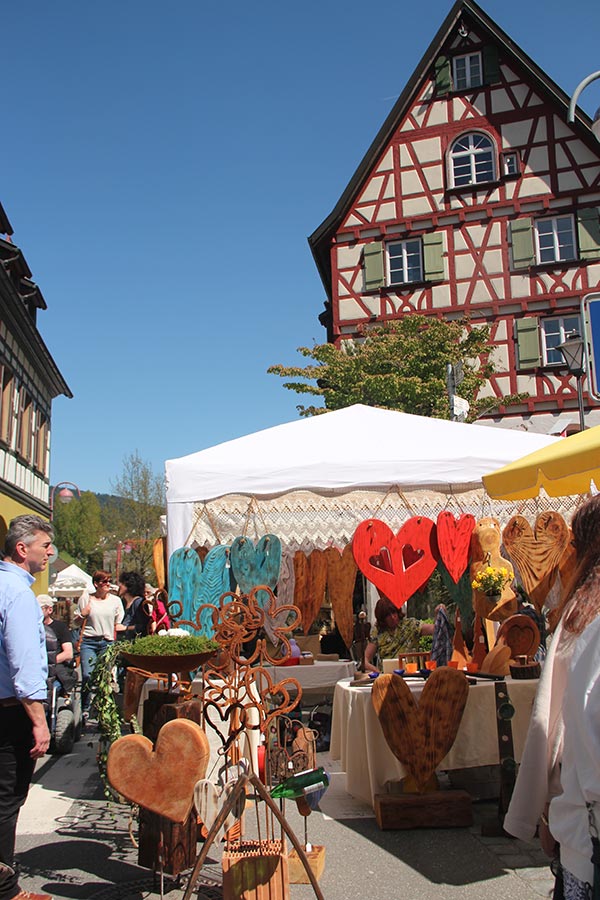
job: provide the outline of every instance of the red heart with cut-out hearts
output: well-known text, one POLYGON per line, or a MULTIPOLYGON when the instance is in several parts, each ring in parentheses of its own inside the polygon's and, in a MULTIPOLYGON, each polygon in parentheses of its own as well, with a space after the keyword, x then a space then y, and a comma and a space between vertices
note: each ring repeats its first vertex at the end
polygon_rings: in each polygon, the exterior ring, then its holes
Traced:
POLYGON ((395 535, 385 522, 375 519, 364 520, 355 531, 352 543, 354 558, 361 572, 399 608, 417 591, 425 584, 435 569, 438 555, 434 523, 430 518, 418 516, 408 520, 395 535), (385 558, 387 571, 372 562, 385 558))
POLYGON ((476 521, 473 515, 466 513, 456 518, 450 511, 442 511, 437 518, 437 541, 440 557, 453 581, 457 584, 468 566, 469 562, 471 537, 476 521))

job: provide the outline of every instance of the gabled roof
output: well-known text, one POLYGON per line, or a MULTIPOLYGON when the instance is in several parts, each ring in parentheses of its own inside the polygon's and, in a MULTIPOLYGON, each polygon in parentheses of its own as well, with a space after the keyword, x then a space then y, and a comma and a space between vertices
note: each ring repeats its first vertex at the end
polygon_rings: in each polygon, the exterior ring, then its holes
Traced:
MULTIPOLYGON (((482 35, 486 35, 510 57, 527 70, 538 91, 564 110, 565 121, 571 98, 472 0, 457 0, 438 31, 349 182, 334 209, 318 228, 309 236, 308 241, 327 294, 331 298, 330 240, 337 230, 358 191, 386 147, 416 96, 421 85, 460 19, 469 20, 482 35)), ((581 109, 577 108, 575 121, 572 127, 579 132, 584 139, 593 142, 597 150, 597 141, 591 130, 592 121, 581 109)))

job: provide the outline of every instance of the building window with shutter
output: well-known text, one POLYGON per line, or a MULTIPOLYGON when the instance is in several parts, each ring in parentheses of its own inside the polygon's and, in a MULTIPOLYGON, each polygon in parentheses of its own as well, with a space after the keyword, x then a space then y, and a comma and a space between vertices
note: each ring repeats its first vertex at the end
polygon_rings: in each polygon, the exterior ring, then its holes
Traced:
POLYGON ((568 334, 575 331, 581 334, 581 319, 577 313, 569 316, 545 318, 540 321, 541 329, 542 361, 543 365, 565 365, 565 361, 561 351, 556 348, 563 343, 568 334))
POLYGON ((483 83, 483 73, 481 53, 477 52, 455 57, 452 61, 453 71, 453 85, 456 91, 481 86, 483 83))
POLYGON ((577 255, 576 247, 574 221, 571 215, 537 219, 535 223, 536 258, 538 263, 541 264, 575 259, 577 255))
POLYGON ((388 282, 391 285, 423 281, 423 272, 421 238, 387 243, 388 269, 388 282))
POLYGON ((453 142, 450 149, 450 175, 452 187, 462 187, 496 181, 495 146, 490 137, 481 133, 470 133, 462 135, 453 142))

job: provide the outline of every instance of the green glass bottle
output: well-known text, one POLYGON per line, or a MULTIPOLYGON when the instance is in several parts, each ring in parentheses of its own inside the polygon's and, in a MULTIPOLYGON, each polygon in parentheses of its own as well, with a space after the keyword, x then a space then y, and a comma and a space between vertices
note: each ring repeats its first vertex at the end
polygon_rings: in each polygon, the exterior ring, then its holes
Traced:
POLYGON ((313 792, 327 788, 329 784, 329 779, 323 767, 303 771, 290 776, 274 787, 271 791, 271 796, 276 799, 297 799, 313 792))

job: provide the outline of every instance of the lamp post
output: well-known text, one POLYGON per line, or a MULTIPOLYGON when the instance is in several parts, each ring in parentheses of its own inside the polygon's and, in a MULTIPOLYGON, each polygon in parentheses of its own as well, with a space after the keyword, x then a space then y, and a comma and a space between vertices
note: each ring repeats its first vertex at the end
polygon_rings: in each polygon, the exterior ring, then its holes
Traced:
POLYGON ((582 383, 584 374, 586 370, 585 363, 585 351, 583 338, 577 331, 573 331, 566 334, 564 342, 556 347, 561 352, 570 373, 576 377, 580 427, 580 431, 585 431, 585 420, 582 383))
POLYGON ((75 490, 78 500, 81 496, 78 486, 70 482, 60 482, 53 487, 50 496, 49 506, 50 508, 50 521, 53 521, 56 495, 58 491, 58 500, 62 503, 69 503, 75 495, 71 488, 75 490))
MULTIPOLYGON (((600 79, 600 70, 589 75, 581 81, 575 90, 570 102, 567 119, 568 122, 573 122, 578 98, 583 89, 595 80, 600 79)), ((592 131, 600 142, 600 107, 595 115, 592 127, 592 131)))

